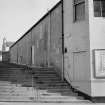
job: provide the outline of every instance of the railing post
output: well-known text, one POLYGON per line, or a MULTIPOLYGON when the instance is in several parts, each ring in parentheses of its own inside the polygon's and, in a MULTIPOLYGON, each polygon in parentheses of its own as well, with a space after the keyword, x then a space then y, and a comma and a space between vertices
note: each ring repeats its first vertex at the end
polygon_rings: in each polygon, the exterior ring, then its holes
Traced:
POLYGON ((34 73, 32 73, 32 88, 34 96, 34 101, 37 102, 39 101, 39 97, 37 88, 34 88, 34 73))

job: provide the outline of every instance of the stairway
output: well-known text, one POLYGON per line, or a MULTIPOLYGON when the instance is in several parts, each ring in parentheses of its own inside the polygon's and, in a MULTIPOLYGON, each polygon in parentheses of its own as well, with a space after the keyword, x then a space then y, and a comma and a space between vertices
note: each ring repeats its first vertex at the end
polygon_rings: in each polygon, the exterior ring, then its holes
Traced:
POLYGON ((36 96, 37 100, 41 102, 82 102, 89 103, 89 100, 85 100, 82 96, 78 96, 78 93, 74 93, 71 88, 69 84, 65 81, 62 80, 57 74, 54 70, 54 68, 50 67, 52 68, 34 68, 31 70, 30 71, 28 74, 32 74, 34 84, 33 84, 35 88, 36 96))
POLYGON ((13 65, 8 67, 6 64, 6 66, 0 67, 0 101, 13 101, 17 102, 18 101, 22 101, 20 102, 25 101, 25 102, 27 101, 31 102, 34 96, 32 89, 33 90, 31 83, 32 84, 30 79, 32 78, 27 74, 25 73, 24 68, 21 68, 13 67, 13 65), (23 83, 30 85, 31 86, 27 87, 22 86, 22 82, 23 83))
POLYGON ((69 85, 66 81, 62 81, 60 77, 58 76, 54 70, 54 68, 38 68, 28 69, 25 67, 19 67, 15 65, 6 66, 6 65, 1 66, 1 63, 0 65, 0 101, 15 101, 40 102, 77 102, 90 103, 90 101, 89 100, 85 100, 82 96, 78 96, 78 93, 74 93, 71 89, 69 85))

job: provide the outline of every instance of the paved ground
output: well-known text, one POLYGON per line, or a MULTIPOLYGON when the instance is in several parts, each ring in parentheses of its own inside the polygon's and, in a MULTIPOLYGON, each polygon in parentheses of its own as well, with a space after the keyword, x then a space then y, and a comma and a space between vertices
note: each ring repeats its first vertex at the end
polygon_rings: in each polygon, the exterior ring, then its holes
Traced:
POLYGON ((70 87, 66 82, 61 80, 54 71, 53 68, 41 68, 29 69, 23 66, 19 66, 12 64, 8 64, 0 62, 0 103, 1 101, 0 105, 19 105, 17 104, 23 105, 32 105, 36 103, 38 104, 43 103, 63 103, 63 104, 66 103, 66 104, 69 103, 69 105, 74 103, 77 104, 77 103, 83 104, 92 103, 88 100, 84 99, 84 97, 80 96, 77 95, 79 94, 72 92, 72 91, 70 87), (19 102, 17 103, 12 103, 13 102, 19 102), (20 104, 20 102, 24 102, 22 103, 20 104), (8 103, 9 101, 10 103, 8 103), (41 103, 38 103, 39 102, 41 103))
MULTIPOLYGON (((0 105, 49 105, 49 103, 12 103, 4 102, 0 102, 0 105)), ((100 104, 102 103, 98 104, 100 103, 95 104, 97 103, 50 103, 50 105, 105 105, 105 104, 100 104)))

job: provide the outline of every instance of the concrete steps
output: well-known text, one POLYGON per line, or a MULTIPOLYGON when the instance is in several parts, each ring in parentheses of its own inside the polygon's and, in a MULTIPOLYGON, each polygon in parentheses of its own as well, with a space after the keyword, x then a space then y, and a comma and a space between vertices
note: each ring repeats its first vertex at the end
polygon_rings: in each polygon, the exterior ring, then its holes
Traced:
POLYGON ((6 68, 6 64, 5 64, 1 66, 1 63, 0 65, 0 101, 26 101, 33 102, 31 101, 38 102, 83 102, 88 103, 89 101, 84 99, 82 96, 78 96, 78 94, 73 92, 71 89, 71 88, 66 81, 62 81, 61 79, 56 73, 52 67, 50 68, 40 68, 38 67, 34 68, 30 68, 30 69, 26 67, 18 67, 14 65, 10 64, 10 65, 8 64, 6 68), (5 67, 3 66, 5 65, 5 67))

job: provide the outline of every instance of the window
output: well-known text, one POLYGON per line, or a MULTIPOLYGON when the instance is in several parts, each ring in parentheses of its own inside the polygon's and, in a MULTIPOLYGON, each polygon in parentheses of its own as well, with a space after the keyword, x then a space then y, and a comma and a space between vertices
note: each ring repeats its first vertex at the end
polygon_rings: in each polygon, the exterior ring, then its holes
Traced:
POLYGON ((93 0, 94 2, 94 16, 97 17, 105 17, 105 0, 93 0))
POLYGON ((80 21, 85 19, 85 0, 74 0, 74 21, 80 21))
POLYGON ((95 77, 98 78, 105 78, 105 50, 99 49, 97 50, 93 50, 94 58, 95 62, 95 66, 94 64, 95 70, 94 68, 95 72, 95 77))

